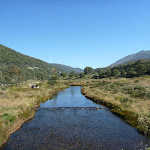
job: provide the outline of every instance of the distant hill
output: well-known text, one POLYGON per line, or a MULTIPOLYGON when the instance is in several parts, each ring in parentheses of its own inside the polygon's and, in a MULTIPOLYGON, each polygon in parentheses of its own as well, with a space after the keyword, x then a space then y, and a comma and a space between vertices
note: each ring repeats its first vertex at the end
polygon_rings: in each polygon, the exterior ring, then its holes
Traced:
POLYGON ((141 59, 150 60, 150 50, 146 51, 143 50, 139 52, 134 54, 129 55, 117 61, 109 66, 110 67, 112 67, 123 64, 133 61, 140 60, 141 59))
POLYGON ((75 68, 68 66, 65 65, 52 63, 51 65, 56 67, 60 69, 59 70, 63 72, 70 73, 72 71, 76 72, 77 73, 83 73, 83 69, 77 68, 75 68))

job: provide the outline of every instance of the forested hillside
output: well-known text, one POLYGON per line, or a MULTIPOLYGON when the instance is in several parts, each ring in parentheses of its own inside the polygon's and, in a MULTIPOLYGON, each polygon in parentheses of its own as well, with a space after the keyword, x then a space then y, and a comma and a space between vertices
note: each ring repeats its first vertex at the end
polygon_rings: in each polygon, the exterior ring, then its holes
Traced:
POLYGON ((35 58, 27 56, 13 50, 2 45, 0 45, 0 65, 15 65, 22 68, 25 67, 31 67, 46 68, 51 68, 53 67, 49 64, 45 62, 35 58))
POLYGON ((57 71, 60 71, 55 67, 54 67, 51 65, 50 64, 38 59, 24 55, 13 50, 5 46, 1 45, 0 46, 0 84, 6 84, 17 83, 17 82, 26 80, 31 79, 40 79, 40 80, 48 78, 51 75, 55 73, 57 73, 57 71))
POLYGON ((114 67, 101 68, 95 69, 95 78, 102 78, 114 76, 115 77, 125 77, 129 78, 138 77, 142 75, 150 75, 150 61, 144 59, 140 59, 142 60, 133 61, 126 64, 120 65, 118 65, 114 67))

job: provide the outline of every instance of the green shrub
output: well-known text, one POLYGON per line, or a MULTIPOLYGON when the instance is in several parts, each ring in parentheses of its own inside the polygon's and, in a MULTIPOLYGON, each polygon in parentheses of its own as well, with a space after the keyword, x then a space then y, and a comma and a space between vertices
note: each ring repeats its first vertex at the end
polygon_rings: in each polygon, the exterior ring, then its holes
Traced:
POLYGON ((132 102, 132 100, 128 98, 120 97, 115 97, 115 99, 120 101, 121 103, 125 103, 132 102))
POLYGON ((138 83, 139 81, 140 80, 135 80, 134 83, 138 83))
POLYGON ((139 98, 147 99, 150 98, 150 93, 147 91, 146 90, 144 87, 138 86, 134 86, 136 87, 127 87, 123 88, 124 92, 125 93, 130 94, 132 97, 139 98))
POLYGON ((15 121, 16 117, 11 115, 7 113, 6 113, 2 115, 1 114, 0 119, 1 117, 4 121, 6 125, 13 123, 15 121))
POLYGON ((124 84, 123 83, 115 82, 112 84, 115 86, 124 86, 124 84))
POLYGON ((57 76, 53 76, 48 79, 48 84, 53 85, 57 83, 57 76))
POLYGON ((133 90, 145 91, 146 91, 144 87, 137 86, 133 88, 135 89, 133 90))

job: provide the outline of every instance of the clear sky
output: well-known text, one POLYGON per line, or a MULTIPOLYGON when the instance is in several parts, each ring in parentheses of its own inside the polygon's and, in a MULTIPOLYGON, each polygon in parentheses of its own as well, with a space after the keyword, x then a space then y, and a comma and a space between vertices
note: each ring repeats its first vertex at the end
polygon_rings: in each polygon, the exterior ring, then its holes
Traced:
POLYGON ((0 0, 0 43, 19 52, 45 61, 51 63, 58 63, 81 68, 88 66, 95 68, 107 66, 121 58, 130 54, 143 50, 150 50, 150 0, 0 0))

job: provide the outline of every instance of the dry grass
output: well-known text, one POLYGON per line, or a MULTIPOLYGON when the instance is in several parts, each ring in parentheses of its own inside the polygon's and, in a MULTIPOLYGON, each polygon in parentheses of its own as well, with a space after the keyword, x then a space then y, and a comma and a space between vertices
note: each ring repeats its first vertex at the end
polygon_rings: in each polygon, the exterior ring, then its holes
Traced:
POLYGON ((3 91, 3 94, 0 94, 0 134, 0 146, 4 143, 11 133, 13 132, 23 124, 23 122, 34 116, 35 112, 35 107, 38 107, 40 103, 45 101, 53 96, 54 93, 62 89, 64 89, 68 87, 67 85, 63 83, 59 83, 54 86, 51 86, 45 83, 42 83, 39 89, 34 89, 30 88, 27 84, 22 85, 22 87, 13 87, 3 91))

